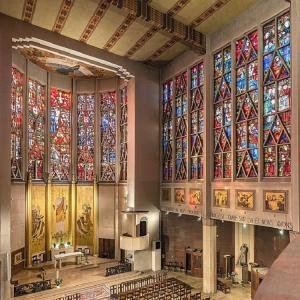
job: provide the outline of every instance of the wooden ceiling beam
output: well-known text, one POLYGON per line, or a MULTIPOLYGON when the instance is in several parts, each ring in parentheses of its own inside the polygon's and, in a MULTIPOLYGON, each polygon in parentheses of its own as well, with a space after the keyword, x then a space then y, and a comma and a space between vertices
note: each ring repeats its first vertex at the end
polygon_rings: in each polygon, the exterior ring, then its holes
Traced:
POLYGON ((174 18, 172 13, 164 13, 154 8, 149 5, 147 0, 113 0, 111 3, 121 9, 127 10, 131 14, 143 20, 147 23, 158 28, 159 30, 164 31, 177 39, 189 47, 201 54, 205 54, 206 46, 205 35, 198 31, 194 29, 194 25, 186 25, 179 21, 174 18))
POLYGON ((55 23, 52 29, 52 31, 59 33, 61 33, 62 30, 68 17, 75 0, 63 0, 61 4, 61 6, 57 16, 56 19, 55 23))
POLYGON ((26 22, 31 23, 32 21, 33 16, 35 11, 36 5, 37 0, 25 0, 23 8, 22 16, 22 20, 26 22))

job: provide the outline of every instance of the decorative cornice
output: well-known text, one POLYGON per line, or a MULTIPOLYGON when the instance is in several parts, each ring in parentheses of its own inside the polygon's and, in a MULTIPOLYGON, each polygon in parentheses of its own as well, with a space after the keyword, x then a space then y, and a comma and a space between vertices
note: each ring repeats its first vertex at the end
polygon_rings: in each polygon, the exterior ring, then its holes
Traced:
POLYGON ((25 0, 24 3, 22 15, 22 20, 26 22, 31 23, 35 10, 37 0, 25 0))
POLYGON ((98 5, 93 15, 86 26, 82 34, 81 33, 80 41, 85 42, 88 40, 105 14, 110 5, 111 1, 112 0, 101 0, 98 5))
MULTIPOLYGON (((126 54, 127 57, 130 57, 146 44, 146 42, 150 40, 153 36, 155 33, 159 31, 159 28, 156 26, 152 26, 128 51, 126 54)), ((167 13, 168 15, 173 16, 176 14, 188 4, 191 0, 178 0, 169 10, 167 13)), ((149 5, 149 0, 148 3, 149 5)))
POLYGON ((124 34, 130 26, 136 19, 136 16, 132 15, 133 14, 128 14, 124 21, 121 24, 113 34, 104 46, 104 50, 105 50, 109 51, 117 42, 124 34))
POLYGON ((195 27, 196 27, 202 23, 210 17, 226 4, 232 0, 218 0, 215 2, 199 16, 192 21, 192 25, 195 27))
POLYGON ((56 18, 56 20, 52 29, 52 31, 59 33, 61 32, 63 28, 68 17, 75 0, 63 0, 61 4, 61 5, 60 9, 56 18))
MULTIPOLYGON (((177 20, 170 14, 162 12, 154 8, 149 5, 147 0, 114 0, 112 3, 120 9, 126 10, 130 13, 143 20, 143 21, 156 27, 160 30, 165 32, 172 36, 176 36, 183 43, 202 54, 206 53, 205 52, 205 36, 199 31, 195 30, 193 26, 187 25, 177 20)), ((174 8, 176 12, 180 8, 174 8)))
POLYGON ((151 55, 151 56, 146 60, 151 61, 155 59, 161 55, 163 53, 169 49, 173 46, 176 45, 174 44, 180 40, 179 38, 175 36, 169 40, 162 46, 151 55))
POLYGON ((126 69, 121 66, 102 59, 97 58, 71 49, 36 38, 30 37, 25 37, 27 38, 12 39, 12 47, 13 49, 34 48, 40 50, 47 51, 64 57, 82 62, 90 66, 110 71, 114 73, 121 78, 127 80, 134 76, 126 69))
POLYGON ((157 27, 153 26, 135 43, 135 45, 130 48, 126 54, 127 57, 129 57, 133 55, 135 53, 146 44, 146 42, 150 40, 153 36, 159 29, 157 27))

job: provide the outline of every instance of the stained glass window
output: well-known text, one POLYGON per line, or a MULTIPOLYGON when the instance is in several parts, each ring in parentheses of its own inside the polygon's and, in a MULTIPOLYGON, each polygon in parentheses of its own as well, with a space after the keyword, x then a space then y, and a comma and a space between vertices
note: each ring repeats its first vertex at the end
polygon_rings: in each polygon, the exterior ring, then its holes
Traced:
POLYGON ((214 177, 218 179, 231 177, 231 167, 232 163, 231 152, 231 129, 232 119, 231 78, 231 47, 229 46, 222 49, 214 55, 214 177))
POLYGON ((236 41, 236 115, 236 174, 237 178, 257 177, 258 173, 258 63, 257 59, 258 43, 258 38, 257 31, 253 31, 236 41))
POLYGON ((127 127, 128 117, 127 96, 127 88, 126 86, 120 90, 121 95, 120 108, 120 177, 120 181, 126 181, 127 179, 127 127))
POLYGON ((46 103, 45 86, 34 80, 28 79, 28 122, 27 126, 28 130, 28 171, 31 173, 32 179, 42 179, 44 170, 45 146, 45 134, 46 112, 46 103))
POLYGON ((77 96, 77 179, 80 181, 93 181, 95 172, 94 169, 94 158, 95 136, 95 96, 92 94, 81 94, 77 96))
POLYGON ((114 91, 112 92, 107 92, 101 93, 100 113, 101 135, 101 146, 100 150, 101 154, 101 160, 100 167, 101 181, 115 181, 115 175, 116 153, 116 92, 114 91))
POLYGON ((162 124, 163 128, 162 139, 162 148, 163 164, 162 177, 163 181, 172 181, 172 169, 173 171, 172 154, 173 130, 172 116, 173 110, 173 82, 174 81, 170 80, 163 85, 163 101, 162 124))
POLYGON ((203 100, 204 70, 204 65, 205 64, 201 63, 191 68, 191 89, 190 112, 191 116, 190 133, 190 143, 191 147, 190 154, 190 165, 191 179, 199 179, 203 178, 203 135, 204 129, 203 100))
POLYGON ((264 133, 263 145, 264 161, 264 177, 287 177, 291 175, 291 89, 290 66, 291 55, 290 38, 290 13, 287 12, 266 24, 263 29, 263 39, 264 43, 263 54, 264 88, 263 97, 264 121, 263 119, 264 133))
POLYGON ((182 180, 187 179, 187 112, 188 108, 187 93, 187 71, 175 77, 175 180, 182 180))
POLYGON ((23 127, 23 86, 24 82, 23 75, 20 71, 15 68, 12 68, 12 75, 11 98, 11 179, 22 179, 22 149, 23 127))
POLYGON ((51 88, 50 109, 50 170, 52 179, 60 181, 63 180, 70 180, 71 164, 71 93, 66 91, 60 90, 55 88, 51 88))

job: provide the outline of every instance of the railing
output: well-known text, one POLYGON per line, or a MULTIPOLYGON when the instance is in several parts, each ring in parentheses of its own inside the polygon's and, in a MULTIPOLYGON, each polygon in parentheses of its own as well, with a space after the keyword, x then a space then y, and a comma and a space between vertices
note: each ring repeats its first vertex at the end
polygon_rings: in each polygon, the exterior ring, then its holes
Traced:
POLYGON ((163 271, 163 272, 156 273, 155 275, 151 275, 141 278, 123 282, 119 284, 110 286, 110 293, 112 297, 116 297, 118 294, 132 290, 138 288, 144 287, 149 285, 152 284, 166 280, 167 273, 163 271))
POLYGON ((14 286, 14 297, 20 296, 33 293, 40 292, 42 291, 51 289, 51 280, 43 280, 45 281, 41 281, 24 284, 14 286))
POLYGON ((149 246, 149 234, 146 234, 148 235, 137 237, 133 237, 123 236, 125 235, 120 236, 120 248, 124 250, 130 251, 143 250, 147 249, 149 246))
POLYGON ((81 298, 80 299, 81 295, 79 293, 75 293, 77 294, 74 294, 66 296, 61 297, 56 299, 57 300, 80 300, 81 298))
POLYGON ((119 274, 131 271, 132 267, 131 263, 127 262, 124 262, 120 263, 116 266, 111 267, 107 268, 106 269, 106 275, 104 276, 110 276, 119 274))

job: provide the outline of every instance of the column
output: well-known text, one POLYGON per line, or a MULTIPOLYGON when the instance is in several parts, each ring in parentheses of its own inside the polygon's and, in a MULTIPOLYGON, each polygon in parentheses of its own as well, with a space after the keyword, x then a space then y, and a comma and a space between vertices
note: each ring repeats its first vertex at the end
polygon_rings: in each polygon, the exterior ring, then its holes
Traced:
POLYGON ((214 220, 210 219, 203 219, 203 292, 209 294, 216 292, 217 261, 216 256, 216 225, 214 220))
POLYGON ((1 279, 0 292, 0 299, 10 299, 11 258, 11 218, 10 214, 11 206, 11 184, 10 179, 11 175, 10 152, 10 136, 11 126, 10 122, 11 114, 11 108, 10 104, 11 98, 11 75, 12 53, 12 40, 10 31, 4 21, 5 18, 1 17, 0 23, 2 29, 0 37, 0 42, 1 46, 0 53, 0 67, 1 71, 0 90, 0 101, 1 105, 0 114, 1 125, 0 136, 1 143, 0 148, 1 165, 0 172, 0 239, 0 275, 1 279))
POLYGON ((45 230, 45 244, 46 258, 47 260, 51 260, 51 245, 52 241, 51 234, 51 205, 52 201, 51 196, 51 176, 49 173, 48 176, 46 187, 46 204, 45 206, 46 210, 45 223, 46 221, 45 230))
POLYGON ((32 182, 31 173, 28 173, 28 181, 26 185, 26 226, 25 224, 26 232, 25 236, 26 252, 26 263, 27 267, 30 267, 32 258, 31 257, 31 245, 32 225, 32 204, 31 206, 32 198, 31 200, 32 182))
POLYGON ((69 212, 70 212, 70 235, 69 239, 72 246, 75 248, 76 242, 76 234, 75 230, 76 220, 76 178, 74 174, 72 175, 71 188, 71 208, 69 212))
POLYGON ((93 248, 93 255, 95 256, 99 254, 98 243, 98 221, 97 223, 98 217, 98 188, 97 184, 96 175, 93 182, 93 222, 94 233, 93 248))

